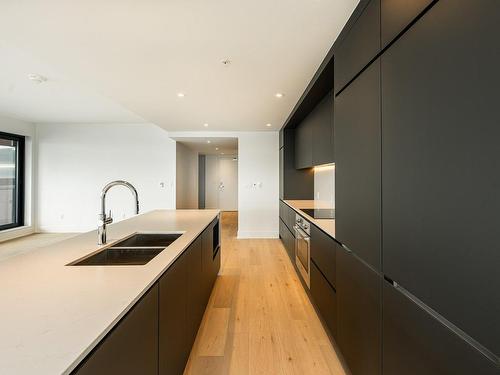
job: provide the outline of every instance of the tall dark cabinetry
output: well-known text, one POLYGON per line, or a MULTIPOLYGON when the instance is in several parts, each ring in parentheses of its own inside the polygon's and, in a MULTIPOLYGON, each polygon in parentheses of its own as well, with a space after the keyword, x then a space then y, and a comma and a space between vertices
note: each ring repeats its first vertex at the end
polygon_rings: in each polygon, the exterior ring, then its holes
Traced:
POLYGON ((355 256, 339 247, 336 253, 337 257, 337 315, 337 342, 353 375, 376 375, 381 374, 381 279, 379 275, 355 256))
POLYGON ((335 98, 335 135, 334 139, 336 152, 336 238, 364 260, 376 269, 380 269, 381 213, 381 160, 380 151, 381 147, 380 122, 380 61, 376 61, 335 98))
POLYGON ((499 164, 500 114, 498 107, 500 52, 497 39, 500 34, 500 1, 441 0, 435 5, 382 56, 383 211, 384 273, 496 355, 500 357, 500 301, 498 297, 500 253, 498 249, 498 216, 500 205, 500 181, 499 164))

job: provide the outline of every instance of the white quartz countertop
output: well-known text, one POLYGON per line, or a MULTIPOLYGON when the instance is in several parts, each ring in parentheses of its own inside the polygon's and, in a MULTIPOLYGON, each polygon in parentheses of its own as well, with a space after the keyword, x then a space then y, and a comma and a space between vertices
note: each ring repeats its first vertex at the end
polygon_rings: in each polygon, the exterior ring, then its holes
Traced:
POLYGON ((327 234, 333 238, 335 238, 335 219, 315 219, 310 216, 302 211, 299 210, 303 209, 326 208, 332 208, 322 201, 308 200, 283 200, 283 202, 293 209, 298 213, 305 218, 310 222, 322 230, 327 234))
POLYGON ((41 248, 0 262, 0 374, 34 374, 69 374, 136 302, 157 280, 161 275, 218 214, 219 210, 159 210, 143 214, 108 226, 108 244, 98 247, 96 231, 86 233, 47 247, 41 248), (65 265, 110 244, 135 232, 186 232, 147 264, 140 266, 67 266, 65 265))

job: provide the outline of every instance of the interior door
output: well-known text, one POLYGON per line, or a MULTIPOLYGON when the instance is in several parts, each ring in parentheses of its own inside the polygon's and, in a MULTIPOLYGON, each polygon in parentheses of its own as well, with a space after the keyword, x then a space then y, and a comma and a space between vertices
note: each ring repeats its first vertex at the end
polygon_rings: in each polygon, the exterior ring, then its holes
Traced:
POLYGON ((223 211, 237 211, 238 205, 238 195, 237 191, 238 183, 238 163, 237 159, 230 157, 232 158, 220 158, 219 161, 219 201, 219 209, 223 211))

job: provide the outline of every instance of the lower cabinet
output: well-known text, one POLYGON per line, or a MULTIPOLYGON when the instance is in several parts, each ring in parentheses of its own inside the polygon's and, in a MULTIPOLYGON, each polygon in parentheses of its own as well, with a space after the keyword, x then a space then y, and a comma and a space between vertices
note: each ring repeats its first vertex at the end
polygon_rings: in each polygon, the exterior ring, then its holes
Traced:
POLYGON ((168 270, 159 280, 159 375, 178 374, 182 374, 190 352, 191 346, 188 341, 188 333, 189 329, 187 320, 188 314, 188 267, 189 257, 192 247, 190 247, 168 270))
POLYGON ((335 288, 336 278, 335 274, 336 272, 336 254, 337 242, 314 225, 311 225, 310 246, 311 258, 327 280, 335 288))
POLYGON ((220 243, 219 220, 215 219, 204 231, 165 272, 158 281, 138 302, 75 370, 72 374, 85 375, 150 375, 178 375, 183 373, 207 304, 211 291, 220 267, 220 243))
POLYGON ((204 289, 204 294, 205 306, 208 301, 220 267, 220 248, 214 239, 214 231, 218 230, 218 226, 216 227, 218 220, 216 220, 209 225, 204 231, 201 236, 202 246, 202 273, 204 289))
POLYGON ((336 255, 336 287, 338 308, 337 313, 337 343, 353 375, 381 375, 381 278, 378 273, 374 271, 355 256, 339 246, 336 255))
POLYGON ((74 371, 73 374, 84 375, 134 375, 138 374, 153 375, 158 374, 158 286, 154 285, 137 303, 74 371))
POLYGON ((199 236, 190 246, 190 250, 186 253, 187 263, 187 331, 187 341, 189 348, 191 348, 197 334, 199 326, 203 317, 206 305, 204 294, 204 283, 202 261, 202 241, 199 236))
POLYGON ((295 259, 295 238, 283 221, 280 218, 279 223, 279 234, 285 248, 290 258, 294 263, 295 259))
POLYGON ((500 374, 500 368, 484 356, 460 337, 390 284, 384 281, 383 296, 383 353, 384 375, 417 375, 428 374, 451 375, 467 375, 474 374, 489 375, 500 374))
POLYGON ((311 263, 310 286, 310 293, 312 296, 316 306, 325 323, 333 336, 336 337, 337 331, 337 309, 336 292, 323 275, 313 261, 311 263))

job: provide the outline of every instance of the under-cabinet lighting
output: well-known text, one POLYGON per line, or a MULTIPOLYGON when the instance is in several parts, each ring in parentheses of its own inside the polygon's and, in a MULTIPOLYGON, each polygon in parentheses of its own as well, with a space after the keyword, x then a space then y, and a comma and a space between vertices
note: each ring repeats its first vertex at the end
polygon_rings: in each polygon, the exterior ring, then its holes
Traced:
POLYGON ((329 164, 325 164, 317 166, 314 167, 314 170, 317 171, 322 171, 331 170, 335 169, 335 164, 333 163, 329 164))

